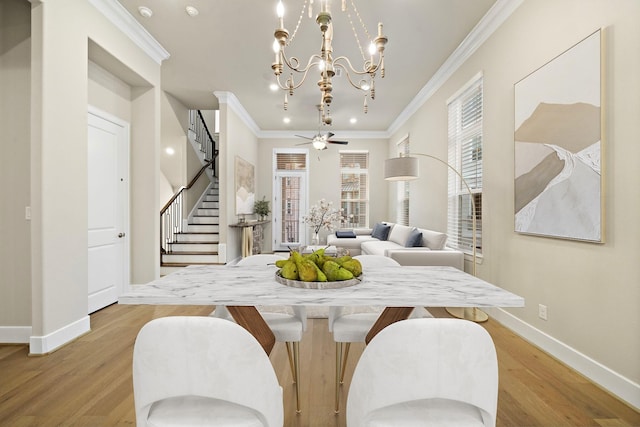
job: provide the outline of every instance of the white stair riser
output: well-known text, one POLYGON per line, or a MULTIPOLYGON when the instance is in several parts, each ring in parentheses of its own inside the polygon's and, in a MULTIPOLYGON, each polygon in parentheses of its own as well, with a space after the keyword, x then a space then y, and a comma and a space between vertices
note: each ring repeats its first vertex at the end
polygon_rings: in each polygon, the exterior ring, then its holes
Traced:
POLYGON ((192 221, 191 224, 219 224, 219 218, 217 217, 208 217, 204 216, 206 217, 193 217, 191 221, 192 221))
POLYGON ((207 195, 206 197, 205 195, 204 201, 211 202, 215 202, 219 201, 219 196, 217 195, 207 195))
POLYGON ((217 252, 218 248, 218 243, 175 243, 170 245, 171 252, 217 252))
POLYGON ((219 234, 215 233, 207 233, 205 234, 182 234, 176 235, 177 241, 182 243, 183 242, 200 242, 219 243, 219 234))
POLYGON ((166 254, 162 254, 162 261, 166 263, 218 263, 218 255, 204 255, 206 254, 198 255, 186 255, 166 254))
POLYGON ((206 202, 202 202, 200 207, 206 209, 219 209, 219 202, 208 202, 204 201, 206 202))
POLYGON ((218 217, 219 215, 219 209, 197 208, 197 215, 202 216, 211 216, 218 217))
POLYGON ((208 233, 219 233, 219 225, 215 224, 188 224, 184 231, 186 233, 194 232, 195 233, 201 232, 208 233))

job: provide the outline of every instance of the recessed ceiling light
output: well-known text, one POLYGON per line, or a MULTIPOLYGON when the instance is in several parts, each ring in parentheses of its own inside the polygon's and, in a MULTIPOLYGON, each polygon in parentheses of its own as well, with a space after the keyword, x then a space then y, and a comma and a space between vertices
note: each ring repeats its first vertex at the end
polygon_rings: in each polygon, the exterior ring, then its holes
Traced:
POLYGON ((152 16, 153 15, 153 11, 149 8, 144 6, 141 6, 137 8, 141 16, 148 18, 152 16))
POLYGON ((355 124, 357 121, 358 120, 354 117, 350 119, 350 123, 353 124, 355 124))
POLYGON ((171 147, 167 147, 165 150, 166 154, 171 155, 175 154, 175 150, 171 147))
POLYGON ((271 83, 269 87, 270 87, 270 90, 275 92, 276 91, 278 90, 278 85, 275 83, 271 83))
POLYGON ((197 16, 199 13, 198 9, 192 6, 187 6, 185 9, 187 14, 192 17, 197 16))
POLYGON ((285 117, 284 119, 283 117, 283 122, 286 124, 290 123, 291 119, 289 117, 285 117))

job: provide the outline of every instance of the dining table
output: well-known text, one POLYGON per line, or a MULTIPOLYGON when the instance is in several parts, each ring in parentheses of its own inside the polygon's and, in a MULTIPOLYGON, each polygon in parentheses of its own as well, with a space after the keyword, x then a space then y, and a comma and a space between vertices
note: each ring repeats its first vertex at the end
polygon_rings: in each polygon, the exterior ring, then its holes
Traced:
POLYGON ((383 266, 366 268, 354 285, 345 287, 317 289, 288 286, 276 278, 277 268, 273 265, 257 266, 210 265, 192 265, 145 284, 130 285, 128 291, 119 297, 119 304, 189 305, 208 305, 225 306, 236 322, 253 334, 269 355, 275 343, 275 337, 255 306, 347 306, 351 307, 380 306, 385 308, 367 335, 367 343, 383 328, 394 322, 407 319, 415 307, 524 307, 524 298, 453 267, 439 266, 383 266))

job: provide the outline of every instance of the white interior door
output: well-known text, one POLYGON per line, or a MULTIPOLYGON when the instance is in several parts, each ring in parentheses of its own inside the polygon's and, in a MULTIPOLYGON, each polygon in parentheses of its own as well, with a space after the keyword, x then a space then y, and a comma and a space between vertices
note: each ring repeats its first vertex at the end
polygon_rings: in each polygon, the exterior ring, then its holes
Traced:
POLYGON ((88 312, 91 313, 117 301, 118 296, 123 293, 129 276, 128 237, 128 167, 129 125, 105 113, 90 109, 88 117, 88 312))

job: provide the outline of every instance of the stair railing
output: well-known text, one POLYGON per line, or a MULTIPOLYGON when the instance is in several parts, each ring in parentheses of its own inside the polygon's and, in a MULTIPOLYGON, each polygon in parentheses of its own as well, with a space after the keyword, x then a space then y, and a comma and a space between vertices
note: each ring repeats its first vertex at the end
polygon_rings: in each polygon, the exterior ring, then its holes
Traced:
POLYGON ((211 166, 216 161, 213 159, 206 162, 190 182, 185 186, 181 186, 168 202, 164 205, 160 212, 160 255, 162 261, 162 254, 172 253, 171 245, 177 241, 177 234, 183 233, 184 223, 184 196, 187 191, 192 188, 207 168, 211 166))
POLYGON ((213 175, 217 177, 216 163, 215 160, 217 158, 219 150, 216 147, 216 142, 212 136, 204 120, 201 110, 189 110, 189 128, 194 132, 196 141, 198 143, 199 149, 203 154, 205 161, 214 160, 211 164, 213 175))

